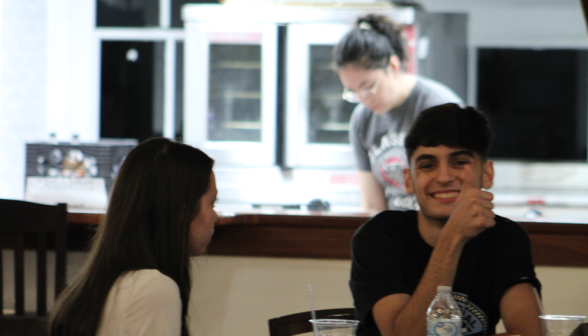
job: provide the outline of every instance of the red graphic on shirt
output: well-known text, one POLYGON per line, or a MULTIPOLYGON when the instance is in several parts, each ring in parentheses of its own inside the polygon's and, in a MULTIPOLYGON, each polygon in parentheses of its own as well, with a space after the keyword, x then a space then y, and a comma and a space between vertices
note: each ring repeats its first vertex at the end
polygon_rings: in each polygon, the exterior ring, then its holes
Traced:
POLYGON ((403 177, 404 163, 401 157, 392 157, 383 162, 380 168, 380 172, 383 179, 395 187, 400 189, 404 189, 404 179, 403 177))

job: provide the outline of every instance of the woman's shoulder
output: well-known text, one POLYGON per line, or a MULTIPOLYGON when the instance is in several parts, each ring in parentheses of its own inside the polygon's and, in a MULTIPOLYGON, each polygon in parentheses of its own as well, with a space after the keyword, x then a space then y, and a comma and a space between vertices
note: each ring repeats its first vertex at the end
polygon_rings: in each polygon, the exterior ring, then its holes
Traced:
POLYGON ((126 330, 125 335, 154 335, 147 329, 158 330, 162 328, 166 330, 175 330, 179 328, 177 324, 181 325, 181 310, 182 304, 178 287, 174 280, 154 269, 142 269, 127 272, 119 277, 112 288, 106 303, 101 330, 105 331, 99 335, 111 334, 112 330, 126 330))
POLYGON ((351 123, 356 123, 365 122, 366 119, 370 119, 368 118, 373 115, 373 112, 364 105, 362 103, 358 103, 355 107, 351 115, 351 123))
POLYGON ((440 104, 452 102, 453 103, 457 103, 463 106, 463 100, 450 88, 444 84, 429 78, 421 76, 416 76, 415 92, 419 95, 424 96, 433 101, 431 106, 434 106, 440 104))
POLYGON ((143 269, 127 272, 119 277, 110 291, 102 317, 102 321, 97 335, 164 335, 180 335, 182 304, 178 287, 174 280, 154 269, 143 269))
POLYGON ((371 122, 373 122, 376 115, 368 108, 364 104, 359 103, 354 109, 351 115, 350 122, 350 130, 352 133, 363 134, 371 122))
POLYGON ((177 293, 179 298, 179 289, 175 281, 169 277, 163 274, 158 269, 142 269, 138 270, 130 271, 121 276, 117 282, 118 287, 123 289, 126 288, 132 289, 134 292, 145 293, 145 291, 152 292, 158 294, 164 294, 177 293))
POLYGON ((181 302, 179 288, 174 280, 155 269, 142 269, 140 270, 128 271, 119 277, 112 287, 109 298, 112 298, 111 303, 131 302, 149 305, 152 304, 162 303, 174 305, 177 302, 181 302))

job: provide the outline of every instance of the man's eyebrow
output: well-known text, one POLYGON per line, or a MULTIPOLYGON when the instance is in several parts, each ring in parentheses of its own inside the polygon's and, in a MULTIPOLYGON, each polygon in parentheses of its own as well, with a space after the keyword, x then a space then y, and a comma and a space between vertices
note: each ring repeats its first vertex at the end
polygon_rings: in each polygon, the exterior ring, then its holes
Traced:
MULTIPOLYGON (((459 150, 449 154, 449 158, 454 158, 463 155, 465 155, 469 157, 474 158, 474 155, 472 151, 466 150, 459 150)), ((421 154, 415 159, 415 163, 425 160, 435 160, 438 158, 434 155, 430 154, 421 154)))
POLYGON ((436 159, 436 156, 431 154, 421 154, 415 159, 415 163, 418 163, 419 161, 426 160, 436 159))
POLYGON ((458 156, 464 155, 468 156, 472 158, 474 158, 474 155, 472 151, 466 150, 460 150, 458 151, 452 152, 449 156, 452 158, 454 158, 458 156))

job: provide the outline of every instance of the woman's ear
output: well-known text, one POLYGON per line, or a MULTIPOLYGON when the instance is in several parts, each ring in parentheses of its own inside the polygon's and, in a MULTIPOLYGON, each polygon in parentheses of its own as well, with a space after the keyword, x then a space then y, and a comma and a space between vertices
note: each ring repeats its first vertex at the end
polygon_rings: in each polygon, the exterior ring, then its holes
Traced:
POLYGON ((401 68, 401 63, 397 55, 392 55, 389 60, 388 66, 387 67, 388 71, 389 71, 393 73, 397 73, 401 68))

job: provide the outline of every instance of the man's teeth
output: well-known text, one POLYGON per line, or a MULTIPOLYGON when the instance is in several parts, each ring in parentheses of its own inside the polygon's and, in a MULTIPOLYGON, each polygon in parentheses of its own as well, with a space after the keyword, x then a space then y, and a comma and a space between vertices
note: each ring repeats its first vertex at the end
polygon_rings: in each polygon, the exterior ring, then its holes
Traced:
POLYGON ((436 198, 445 199, 450 198, 454 198, 458 196, 458 193, 456 192, 450 192, 446 193, 435 193, 434 196, 436 198))

